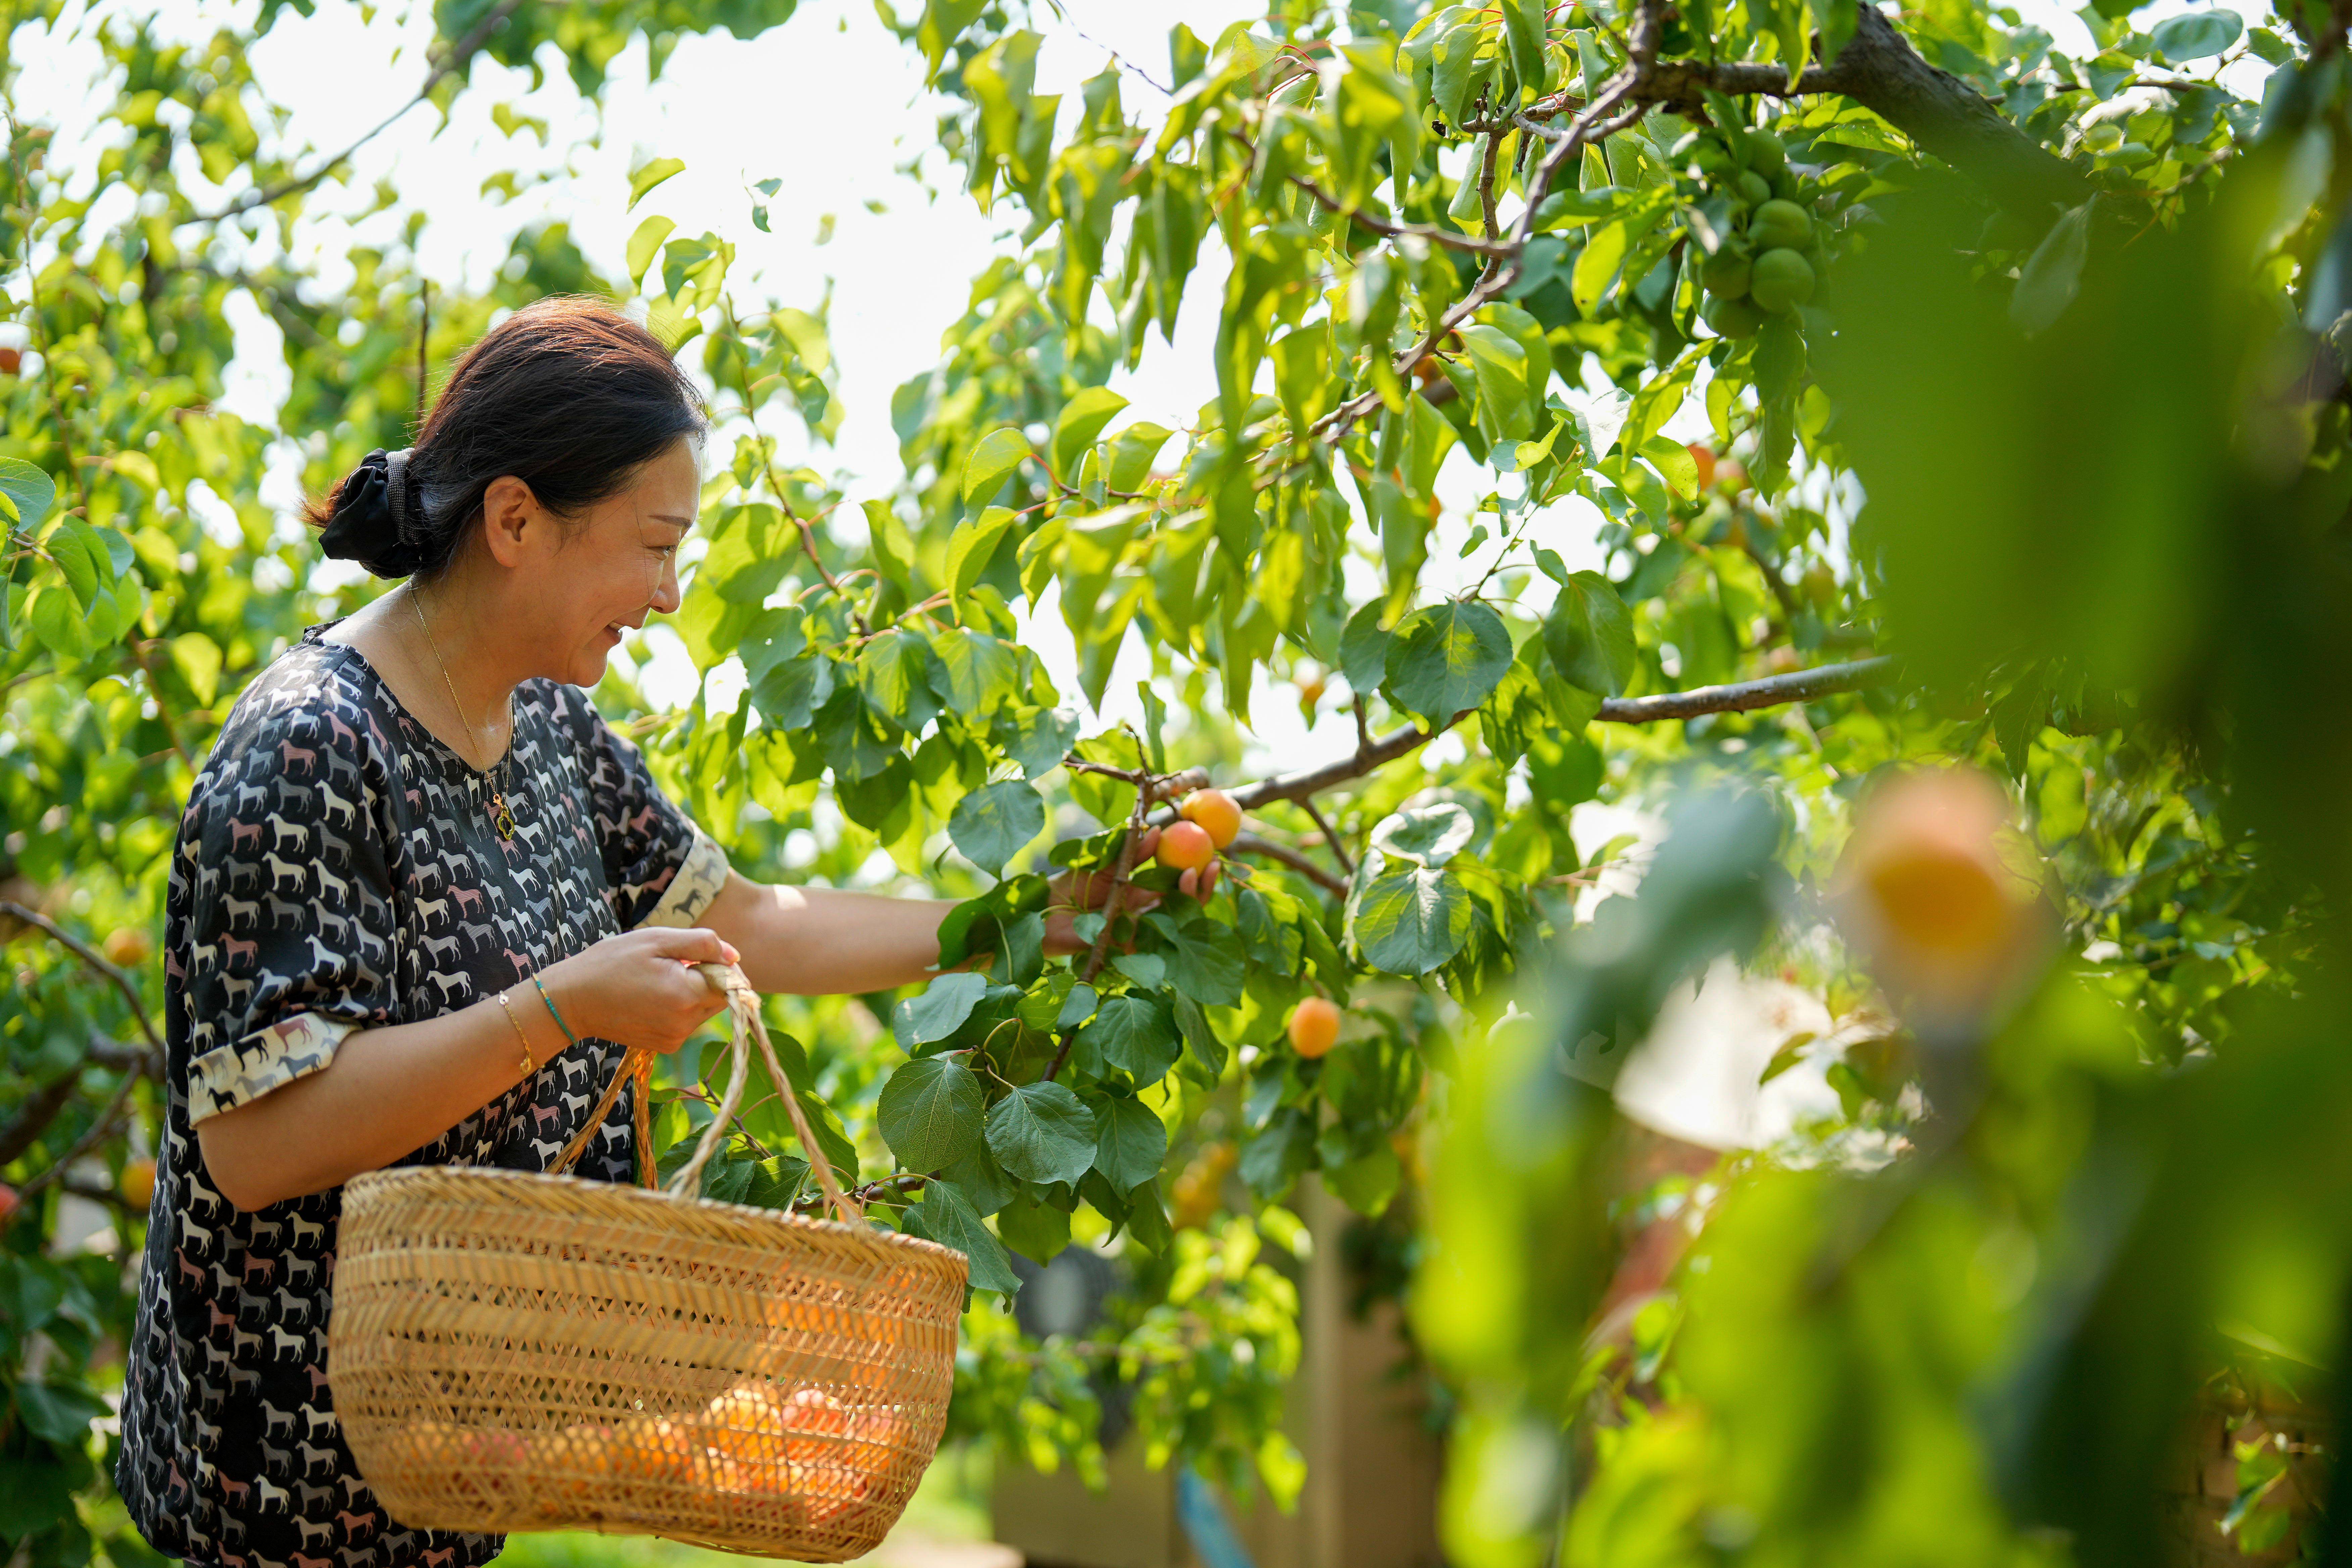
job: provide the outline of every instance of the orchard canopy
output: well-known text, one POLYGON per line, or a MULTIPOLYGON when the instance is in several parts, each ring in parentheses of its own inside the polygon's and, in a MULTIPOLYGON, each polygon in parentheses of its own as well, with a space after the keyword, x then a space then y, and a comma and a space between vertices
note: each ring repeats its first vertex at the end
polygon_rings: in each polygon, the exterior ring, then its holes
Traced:
MULTIPOLYGON (((1149 1454, 1288 1499, 1300 1479, 1280 1412, 1297 1353, 1295 1188, 1309 1179, 1403 1241, 1417 1344, 1454 1396, 1444 1532, 1461 1564, 2150 1563, 2164 1550, 2158 1486, 2197 1399, 2257 1382, 2332 1400, 2351 1248, 2344 910, 2352 896, 2352 589, 2347 527, 2352 159, 2344 8, 2305 0, 2273 16, 2101 0, 2070 17, 1938 0, 1895 14, 1848 0, 1297 4, 1205 37, 1182 22, 1062 94, 1037 90, 1041 39, 1073 30, 1052 0, 884 0, 879 11, 931 83, 943 202, 978 203, 1003 237, 965 258, 970 307, 889 405, 903 471, 841 483, 825 457, 844 414, 825 310, 731 277, 735 241, 664 217, 662 182, 688 158, 776 166, 854 130, 780 122, 773 146, 645 151, 625 273, 600 274, 560 222, 522 228, 487 291, 421 272, 418 226, 305 272, 295 237, 351 151, 289 144, 249 54, 310 8, 261 0, 194 45, 163 40, 131 9, 12 5, 0 89, 70 33, 103 52, 99 126, 8 122, 0 357, 0 862, 10 941, 0 989, 0 1556, 16 1564, 146 1562, 104 1479, 160 1110, 161 892, 190 777, 242 686, 299 632, 380 586, 315 587, 313 542, 258 500, 258 476, 289 439, 312 491, 407 433, 437 371, 502 311, 551 291, 608 294, 679 346, 712 409, 701 552, 675 628, 707 685, 659 710, 617 673, 596 694, 679 800, 754 878, 926 885, 961 899, 924 990, 768 1006, 827 1157, 888 1224, 969 1251, 974 1288, 954 1413, 1013 1457, 1096 1469, 1098 1392, 1125 1381, 1149 1454), (1612 1080, 1673 995, 1735 967, 1805 992, 1824 1012, 1763 1070, 1814 1074, 1835 1106, 1698 1179, 1628 1183, 1612 1080), (1087 1342, 1025 1341, 1003 1306, 1015 1268, 1078 1241, 1118 1255, 1128 1286, 1087 1342), (1042 956, 1046 877, 1065 868, 1148 885, 1162 900, 1067 963, 1042 956), (1224 787, 1247 815, 1204 898, 1139 851, 1195 784, 1224 787), (292 388, 271 422, 221 412, 233 304, 277 323, 292 388), (1154 340, 1195 344, 1211 397, 1178 429, 1132 417, 1118 387, 1154 340), (1591 1332, 1628 1235, 1674 1215, 1691 1247, 1622 1332, 1591 1332), (1285 1023, 1310 995, 1345 1006, 1338 1047, 1302 1055, 1285 1023), (1591 802, 1654 816, 1664 843, 1570 832, 1591 802), (1249 737, 1293 707, 1313 747, 1285 765, 1249 737), (53 1247, 68 1200, 106 1206, 113 1225, 53 1247)), ((611 61, 642 35, 656 72, 685 31, 794 28, 792 0, 443 1, 421 115, 485 94, 511 138, 550 133, 505 100, 564 71, 593 107, 611 61)), ((712 1196, 813 1207, 772 1085, 706 1178, 712 1196)), ((2317 1490, 2308 1451, 2251 1446, 2227 1526, 2242 1550, 2275 1542, 2317 1490)), ((661 1098, 671 1142, 710 1113, 689 1051, 661 1098)), ((735 234, 772 222, 755 184, 735 234)))

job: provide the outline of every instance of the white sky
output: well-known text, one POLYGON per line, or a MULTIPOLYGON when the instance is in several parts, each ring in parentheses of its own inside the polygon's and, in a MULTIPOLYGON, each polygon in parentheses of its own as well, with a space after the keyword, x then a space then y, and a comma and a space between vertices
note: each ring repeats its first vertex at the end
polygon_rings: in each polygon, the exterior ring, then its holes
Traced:
MULTIPOLYGON (((940 331, 958 318, 1003 225, 982 215, 932 144, 937 100, 922 89, 920 59, 883 28, 867 0, 807 0, 789 22, 749 42, 723 34, 686 37, 650 85, 642 40, 612 63, 601 147, 584 143, 593 121, 549 51, 544 85, 481 59, 447 129, 418 108, 358 153, 347 183, 322 187, 297 237, 298 261, 331 289, 349 276, 342 258, 354 244, 395 245, 412 211, 428 216, 420 261, 435 278, 480 287, 516 230, 539 216, 561 217, 601 271, 624 277, 626 238, 651 212, 672 217, 684 236, 715 229, 740 247, 730 291, 742 303, 815 304, 831 280, 833 340, 846 416, 834 450, 810 455, 816 467, 846 475, 853 500, 882 492, 899 471, 887 404, 893 387, 938 362, 940 331), (689 166, 626 212, 627 172, 652 157, 676 155, 689 166), (499 132, 489 113, 499 102, 550 122, 549 144, 499 132), (771 204, 773 234, 751 227, 746 185, 772 176, 784 184, 771 204), (487 171, 522 169, 519 196, 503 204, 479 188, 487 171), (353 223, 381 179, 400 193, 395 207, 353 223), (897 167, 919 153, 939 196, 897 167), (814 244, 823 216, 835 219, 830 244, 814 244)), ((425 72, 428 8, 320 0, 313 17, 284 17, 253 54, 265 96, 290 111, 282 133, 291 143, 339 149, 411 98, 425 72)), ((1209 40, 1231 22, 1265 14, 1245 0, 1065 0, 1066 25, 1042 14, 1037 90, 1070 95, 1116 50, 1165 80, 1167 29, 1181 18, 1209 40)), ((1153 335, 1139 372, 1114 380, 1138 416, 1181 428, 1215 389, 1208 355, 1224 268, 1213 246, 1193 278, 1173 351, 1153 335)), ((121 5, 71 5, 51 37, 20 37, 15 113, 58 128, 58 167, 77 167, 72 147, 94 121, 96 49, 66 38, 121 5)), ((230 313, 239 339, 226 405, 271 426, 289 380, 276 330, 257 305, 239 295, 230 313)), ((1303 766, 1353 747, 1352 723, 1330 711, 1310 734, 1291 702, 1262 688, 1255 710, 1265 763, 1303 766)), ((1444 485, 1454 511, 1432 545, 1432 593, 1483 572, 1494 547, 1457 562, 1468 507, 1490 482, 1458 454, 1444 485)), ((140 8, 166 36, 199 42, 226 18, 250 16, 257 0, 168 0, 140 8)), ((1068 699, 1079 701, 1070 642, 1050 600, 1029 624, 1029 636, 1068 699)), ((1599 514, 1578 500, 1539 528, 1573 567, 1599 563, 1591 532, 1599 514)), ((690 700, 694 673, 674 638, 656 635, 647 696, 664 703, 690 700)), ((1106 700, 1105 717, 1137 717, 1133 684, 1148 667, 1132 636, 1106 700)), ((2080 24, 2051 4, 2022 7, 2070 49, 2085 42, 2080 24)), ((1162 100, 1130 74, 1122 90, 1130 111, 1156 117, 1162 100)), ((264 499, 284 508, 294 499, 289 464, 261 482, 264 499)), ((1696 403, 1673 429, 1688 438, 1706 430, 1696 403)), ((205 189, 191 156, 184 174, 193 190, 205 189)), ((2188 7, 2167 0, 2145 17, 2188 7)), ((1529 607, 1550 587, 1538 579, 1529 607)))

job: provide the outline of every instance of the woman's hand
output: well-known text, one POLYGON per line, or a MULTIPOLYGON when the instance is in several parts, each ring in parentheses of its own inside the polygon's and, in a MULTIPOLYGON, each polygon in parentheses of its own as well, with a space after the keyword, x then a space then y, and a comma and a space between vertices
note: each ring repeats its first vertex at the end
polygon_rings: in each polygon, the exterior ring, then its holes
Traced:
POLYGON ((675 1051, 707 1020, 728 1005, 725 997, 709 985, 692 965, 701 963, 737 963, 738 950, 708 929, 650 927, 611 936, 543 971, 541 977, 573 1033, 667 1052, 675 1051))
POLYGON ((1065 957, 1089 951, 1092 942, 1077 936, 1075 927, 1078 914, 1097 910, 1111 919, 1139 915, 1158 906, 1160 898, 1156 892, 1129 884, 1117 888, 1118 899, 1115 907, 1110 904, 1115 881, 1108 872, 1066 871, 1050 879, 1045 933, 1045 951, 1049 956, 1065 957))

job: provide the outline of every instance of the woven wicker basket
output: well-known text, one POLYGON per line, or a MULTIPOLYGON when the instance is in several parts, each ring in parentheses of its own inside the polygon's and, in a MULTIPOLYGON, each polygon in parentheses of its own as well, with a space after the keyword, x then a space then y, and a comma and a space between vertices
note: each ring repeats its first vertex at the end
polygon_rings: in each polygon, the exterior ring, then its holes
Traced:
MULTIPOLYGON (((720 1111, 666 1193, 562 1176, 436 1166, 368 1173, 346 1185, 329 1337, 329 1378, 342 1431, 362 1477, 404 1526, 472 1531, 577 1529, 661 1535, 730 1551, 829 1563, 870 1551, 897 1520, 934 1453, 944 1422, 967 1268, 965 1255, 919 1239, 874 1231, 839 1188, 790 1095, 784 1100, 839 1224, 688 1197, 740 1100, 753 1039, 779 1084, 785 1082, 740 972, 704 966, 733 1003, 733 1068, 720 1111)), ((641 1060, 619 1072, 582 1136, 554 1164, 568 1172, 628 1079, 648 1076, 641 1060)))

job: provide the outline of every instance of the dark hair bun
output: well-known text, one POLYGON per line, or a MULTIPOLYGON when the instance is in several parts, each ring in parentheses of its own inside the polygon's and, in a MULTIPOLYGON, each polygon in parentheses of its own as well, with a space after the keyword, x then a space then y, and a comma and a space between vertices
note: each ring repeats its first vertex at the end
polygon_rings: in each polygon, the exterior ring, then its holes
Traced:
POLYGON ((408 450, 391 452, 373 449, 337 488, 320 541, 322 552, 330 557, 357 561, 378 577, 397 578, 412 574, 422 562, 416 542, 418 511, 407 482, 408 450))

